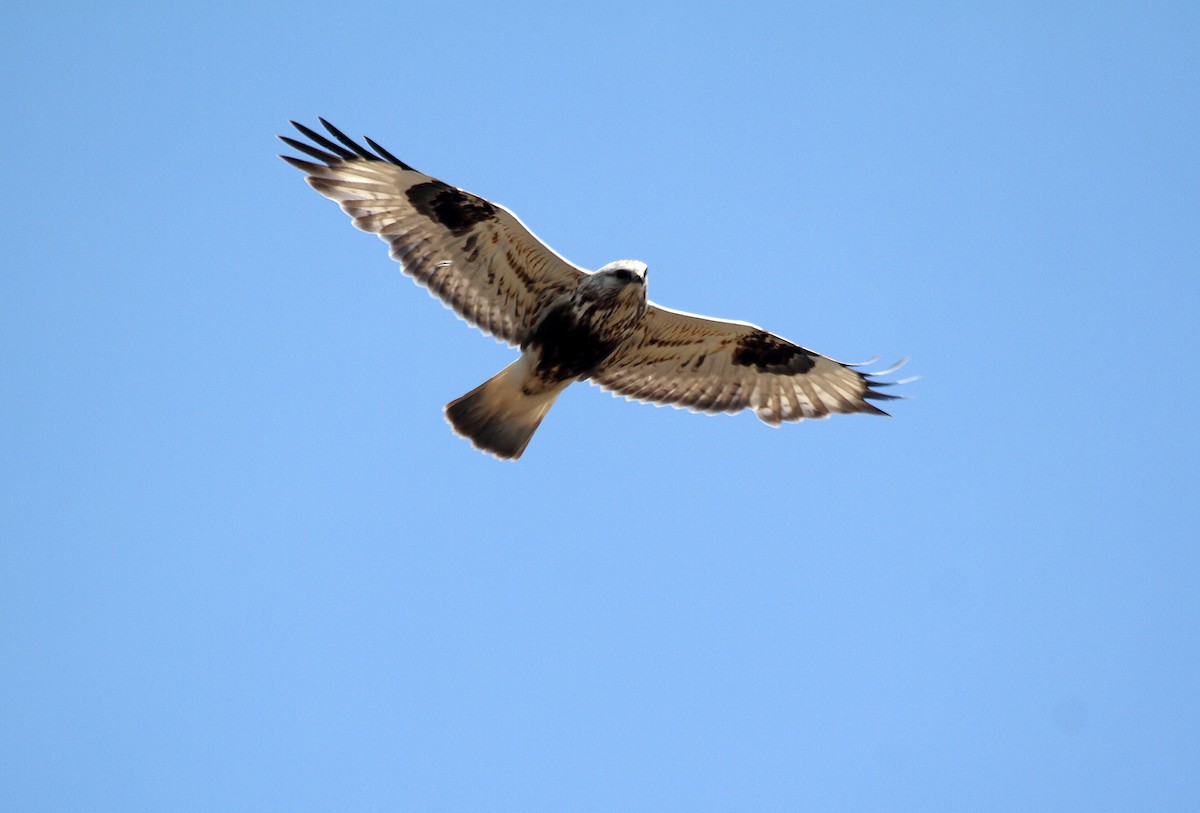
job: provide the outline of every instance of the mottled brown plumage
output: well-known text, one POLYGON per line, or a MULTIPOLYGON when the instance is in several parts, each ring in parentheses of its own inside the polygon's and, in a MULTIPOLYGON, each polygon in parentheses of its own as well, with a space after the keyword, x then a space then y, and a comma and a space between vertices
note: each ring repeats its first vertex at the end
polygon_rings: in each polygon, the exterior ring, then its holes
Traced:
POLYGON ((573 265, 542 243, 507 209, 416 171, 368 138, 366 149, 323 120, 330 137, 293 122, 307 142, 281 135, 283 141, 317 162, 290 156, 280 157, 304 172, 309 185, 341 206, 358 228, 381 236, 402 268, 469 323, 521 349, 521 357, 496 376, 447 406, 446 416, 453 427, 480 448, 503 458, 518 458, 557 395, 573 381, 588 379, 611 391, 634 399, 710 412, 733 412, 749 407, 768 425, 855 411, 886 415, 869 401, 894 398, 875 389, 888 384, 754 326, 678 312, 652 304, 646 297, 646 265, 634 260, 617 261, 593 273, 573 265))

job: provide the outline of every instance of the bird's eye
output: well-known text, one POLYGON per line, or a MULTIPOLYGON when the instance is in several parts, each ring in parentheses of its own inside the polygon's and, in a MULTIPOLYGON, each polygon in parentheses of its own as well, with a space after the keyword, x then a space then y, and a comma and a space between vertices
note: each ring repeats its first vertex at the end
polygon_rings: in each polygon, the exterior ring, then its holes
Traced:
POLYGON ((633 280, 634 276, 631 270, 625 269, 618 269, 615 273, 616 280, 617 279, 624 282, 629 282, 633 280))

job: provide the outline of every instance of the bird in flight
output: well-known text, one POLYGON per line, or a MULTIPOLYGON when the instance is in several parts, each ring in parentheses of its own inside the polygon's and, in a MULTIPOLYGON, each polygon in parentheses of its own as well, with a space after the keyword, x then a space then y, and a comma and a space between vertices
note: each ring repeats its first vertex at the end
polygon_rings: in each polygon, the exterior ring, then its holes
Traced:
POLYGON ((280 135, 281 140, 313 161, 286 155, 279 157, 306 174, 307 184, 339 205, 358 229, 379 235, 405 271, 469 323, 521 350, 520 357, 486 382, 446 406, 445 415, 452 427, 480 449, 503 459, 518 459, 557 396, 571 383, 586 379, 627 398, 712 413, 752 409, 758 418, 770 425, 839 413, 887 414, 870 402, 896 398, 877 389, 897 383, 878 380, 901 365, 869 375, 750 324, 695 315, 663 307, 647 300, 647 264, 634 260, 617 260, 592 273, 567 261, 532 234, 513 213, 500 206, 417 171, 368 138, 363 147, 321 118, 327 136, 296 122, 290 122, 307 141, 280 135))

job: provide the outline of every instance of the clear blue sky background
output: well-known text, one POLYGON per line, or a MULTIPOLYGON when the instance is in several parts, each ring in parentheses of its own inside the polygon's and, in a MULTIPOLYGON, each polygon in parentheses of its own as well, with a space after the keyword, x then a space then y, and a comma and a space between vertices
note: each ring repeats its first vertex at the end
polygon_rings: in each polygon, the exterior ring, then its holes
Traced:
POLYGON ((743 4, 393 4, 16 4, 0 26, 5 190, 0 228, 0 808, 15 811, 1030 811, 1200 810, 1200 519, 1196 358, 1200 318, 1200 7, 1193 3, 743 4), (649 262, 651 297, 672 307, 755 322, 839 359, 911 356, 916 381, 888 419, 855 416, 770 429, 749 415, 712 417, 624 402, 587 385, 565 393, 518 464, 485 458, 447 428, 440 410, 515 356, 450 316, 275 156, 288 119, 320 116, 380 142, 414 166, 509 206, 564 256, 591 268, 624 256, 649 262))

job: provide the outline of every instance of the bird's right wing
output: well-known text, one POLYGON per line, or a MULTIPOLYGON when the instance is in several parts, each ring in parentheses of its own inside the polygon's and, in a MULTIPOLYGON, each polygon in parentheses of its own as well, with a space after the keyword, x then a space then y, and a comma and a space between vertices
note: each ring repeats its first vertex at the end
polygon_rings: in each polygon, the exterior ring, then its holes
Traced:
POLYGON ((832 413, 885 413, 868 401, 896 398, 874 388, 890 385, 871 376, 888 374, 899 366, 874 374, 866 374, 749 324, 701 317, 650 304, 641 323, 590 378, 601 387, 633 399, 678 406, 706 412, 735 412, 749 406, 767 424, 826 417, 832 413))
POLYGON ((391 256, 411 275, 468 322, 513 345, 522 344, 542 307, 561 293, 572 290, 586 272, 562 258, 532 234, 511 211, 414 170, 369 139, 371 152, 322 119, 333 140, 298 123, 291 122, 311 143, 283 136, 282 141, 321 163, 288 156, 279 156, 307 174, 306 180, 315 190, 339 204, 359 229, 376 234, 391 246, 391 256))

